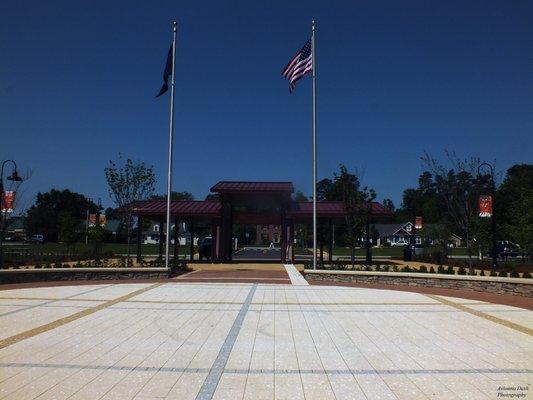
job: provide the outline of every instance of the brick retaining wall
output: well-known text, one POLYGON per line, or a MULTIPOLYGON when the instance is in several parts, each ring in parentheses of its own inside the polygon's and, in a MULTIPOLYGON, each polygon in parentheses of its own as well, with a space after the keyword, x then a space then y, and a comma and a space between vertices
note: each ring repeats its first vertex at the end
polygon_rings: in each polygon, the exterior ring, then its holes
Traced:
POLYGON ((0 271, 0 284, 4 284, 28 282, 51 281, 86 280, 117 280, 140 279, 164 279, 168 278, 168 271, 164 268, 59 268, 55 269, 24 269, 20 270, 14 269, 0 271))
POLYGON ((533 279, 468 276, 445 275, 441 274, 407 273, 373 272, 367 271, 343 271, 321 270, 304 270, 304 275, 308 280, 323 281, 349 282, 383 284, 388 285, 402 285, 406 286, 469 290, 499 294, 507 294, 526 297, 533 297, 533 279))

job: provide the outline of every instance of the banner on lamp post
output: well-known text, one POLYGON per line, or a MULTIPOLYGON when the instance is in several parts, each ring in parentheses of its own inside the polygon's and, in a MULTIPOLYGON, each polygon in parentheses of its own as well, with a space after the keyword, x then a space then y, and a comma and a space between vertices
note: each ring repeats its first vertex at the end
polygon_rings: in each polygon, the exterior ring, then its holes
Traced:
POLYGON ((14 209, 15 193, 15 191, 4 191, 2 198, 2 200, 1 209, 2 213, 12 213, 14 209))
POLYGON ((422 216, 416 216, 415 219, 415 229, 419 230, 422 229, 423 225, 423 221, 422 216))
POLYGON ((89 227, 95 227, 96 225, 96 214, 90 214, 88 223, 89 227))
POLYGON ((479 217, 484 218, 488 218, 492 217, 493 211, 493 200, 491 195, 480 195, 479 198, 479 217))

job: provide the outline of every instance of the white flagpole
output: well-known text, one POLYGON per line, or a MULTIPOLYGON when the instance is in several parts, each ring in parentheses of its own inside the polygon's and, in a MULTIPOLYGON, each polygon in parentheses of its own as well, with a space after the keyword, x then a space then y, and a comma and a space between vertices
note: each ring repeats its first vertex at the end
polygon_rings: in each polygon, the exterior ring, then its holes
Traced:
POLYGON ((175 74, 175 62, 176 46, 177 24, 174 20, 172 24, 173 29, 172 62, 171 87, 170 108, 169 137, 168 162, 167 187, 167 199, 166 222, 166 231, 165 266, 170 275, 169 253, 170 235, 170 211, 171 199, 172 177, 173 146, 174 111, 175 74))
POLYGON ((313 19, 312 24, 311 50, 312 52, 312 99, 313 107, 312 116, 313 120, 312 127, 313 125, 312 131, 313 139, 312 137, 313 147, 313 269, 317 269, 317 213, 316 206, 317 208, 316 200, 317 162, 317 151, 316 128, 316 64, 315 41, 315 22, 313 19))

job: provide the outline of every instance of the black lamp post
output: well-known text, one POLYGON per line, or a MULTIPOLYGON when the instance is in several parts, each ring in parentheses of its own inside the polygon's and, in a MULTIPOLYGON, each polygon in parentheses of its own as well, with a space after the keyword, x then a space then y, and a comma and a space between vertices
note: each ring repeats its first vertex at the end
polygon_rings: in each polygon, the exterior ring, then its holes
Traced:
POLYGON ((5 230, 4 221, 4 214, 7 213, 7 209, 5 212, 1 209, 3 205, 4 201, 4 169, 5 165, 9 163, 13 164, 13 170, 11 174, 6 179, 10 181, 17 182, 21 182, 22 178, 18 175, 16 162, 13 160, 6 160, 2 162, 0 173, 0 267, 3 267, 3 246, 4 228, 5 230))
POLYGON ((491 223, 492 248, 492 267, 494 271, 497 267, 498 263, 497 261, 498 257, 497 251, 496 230, 496 222, 494 208, 495 210, 495 193, 496 191, 495 186, 494 169, 492 165, 486 162, 484 162, 478 166, 478 181, 481 174, 480 172, 482 167, 487 167, 490 169, 491 185, 492 208, 491 223))

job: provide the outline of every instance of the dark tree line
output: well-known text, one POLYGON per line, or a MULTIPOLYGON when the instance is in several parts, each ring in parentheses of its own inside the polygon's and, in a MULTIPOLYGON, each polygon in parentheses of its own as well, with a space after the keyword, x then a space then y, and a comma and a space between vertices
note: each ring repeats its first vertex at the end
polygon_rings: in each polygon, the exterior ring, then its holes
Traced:
POLYGON ((96 213, 99 209, 98 205, 81 194, 73 192, 67 189, 63 190, 53 189, 45 193, 38 193, 36 199, 35 204, 31 206, 27 212, 26 224, 26 228, 29 235, 36 234, 43 234, 46 241, 59 241, 61 221, 65 228, 63 234, 66 234, 66 227, 68 224, 79 223, 80 220, 85 220, 88 209, 90 213, 96 213))
MULTIPOLYGON (((478 195, 491 193, 491 176, 485 171, 478 171, 482 161, 476 158, 460 159, 448 153, 448 162, 445 164, 426 155, 422 159, 426 169, 418 178, 418 187, 404 190, 401 205, 396 211, 391 201, 383 201, 384 206, 394 211, 393 221, 398 222, 413 221, 415 216, 422 216, 425 224, 433 224, 433 232, 424 232, 436 239, 445 240, 452 233, 459 235, 465 244, 470 257, 475 253, 486 254, 491 244, 490 219, 479 218, 478 195)), ((502 183, 496 186, 494 205, 494 214, 497 226, 496 233, 496 240, 510 240, 520 245, 520 249, 524 255, 531 254, 533 239, 533 165, 529 164, 515 165, 508 169, 502 183)))

